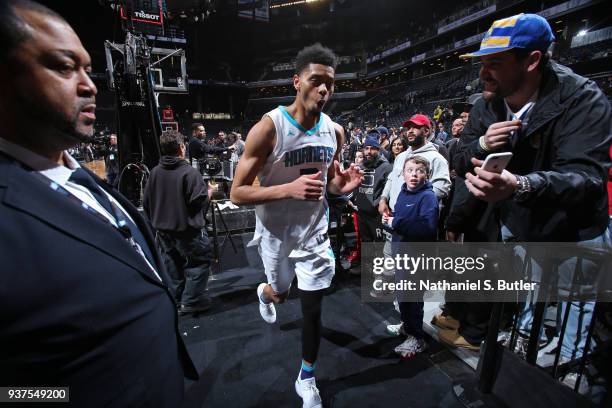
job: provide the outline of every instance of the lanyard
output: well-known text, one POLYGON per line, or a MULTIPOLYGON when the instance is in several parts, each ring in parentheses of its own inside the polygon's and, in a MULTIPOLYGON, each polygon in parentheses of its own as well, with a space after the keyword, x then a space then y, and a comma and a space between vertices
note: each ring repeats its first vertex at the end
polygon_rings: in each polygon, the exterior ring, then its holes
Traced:
MULTIPOLYGON (((72 194, 66 189, 55 182, 50 180, 44 176, 37 172, 32 172, 33 175, 46 184, 53 190, 63 195, 90 213, 111 226, 119 232, 125 239, 129 241, 132 246, 139 245, 133 240, 131 231, 128 225, 128 221, 124 214, 112 200, 109 200, 113 214, 110 215, 116 220, 116 225, 112 223, 105 217, 93 208, 72 194)), ((142 249, 138 246, 138 252, 142 252, 142 249)))
POLYGON ((76 204, 112 227, 117 230, 133 249, 143 258, 145 262, 161 282, 162 280, 151 263, 145 253, 140 245, 135 240, 129 226, 130 220, 125 216, 121 210, 113 201, 109 199, 113 214, 110 215, 116 220, 116 225, 111 222, 105 217, 93 208, 72 194, 63 187, 39 173, 34 171, 30 173, 46 184, 53 190, 63 195, 76 204))

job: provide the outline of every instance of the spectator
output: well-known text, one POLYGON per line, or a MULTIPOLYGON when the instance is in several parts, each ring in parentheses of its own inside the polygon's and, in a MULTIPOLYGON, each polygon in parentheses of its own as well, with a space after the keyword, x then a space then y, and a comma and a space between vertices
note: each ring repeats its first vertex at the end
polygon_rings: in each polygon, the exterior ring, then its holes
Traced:
POLYGON ((376 128, 376 130, 380 136, 380 145, 381 153, 388 159, 390 141, 389 140, 389 132, 387 128, 383 126, 380 126, 376 128))
POLYGON ((437 138, 435 132, 436 130, 431 121, 430 124, 430 132, 428 137, 428 141, 431 142, 436 149, 448 163, 448 151, 445 145, 445 143, 437 138))
MULTIPOLYGON (((472 110, 454 161, 458 174, 471 173, 466 176, 466 186, 475 197, 498 206, 501 214, 502 238, 507 241, 532 242, 567 241, 606 249, 610 247, 608 208, 604 185, 610 162, 608 149, 612 141, 612 118, 610 105, 605 96, 594 83, 549 59, 548 48, 555 38, 545 18, 532 14, 521 14, 494 23, 484 39, 480 50, 465 57, 482 57, 480 77, 484 85, 485 98, 478 101, 472 110), (484 171, 480 166, 488 153, 511 150, 514 155, 506 171, 500 174, 484 171), (499 40, 501 34, 513 47, 486 48, 488 43, 499 40)), ((562 309, 570 308, 566 332, 561 347, 561 360, 582 357, 594 303, 561 302, 562 309)), ((518 326, 523 335, 529 332, 533 317, 533 304, 526 303, 520 315, 518 326)), ((577 259, 569 255, 558 272, 573 274, 577 259)), ((537 264, 523 254, 522 261, 533 268, 534 277, 539 273, 537 264)), ((457 334, 447 333, 440 337, 453 343, 457 334)), ((547 341, 542 330, 540 340, 547 341)))
MULTIPOLYGON (((407 138, 409 149, 397 156, 394 162, 392 171, 389 175, 379 203, 379 213, 390 217, 391 209, 395 207, 398 196, 404 183, 403 172, 405 161, 413 155, 418 155, 427 159, 429 163, 430 174, 428 178, 439 201, 448 196, 450 186, 450 182, 448 164, 436 149, 433 144, 427 141, 431 131, 431 122, 427 116, 420 114, 416 114, 404 123, 403 127, 407 129, 407 138)), ((384 248, 384 254, 387 258, 392 256, 390 242, 392 237, 387 234, 386 237, 387 241, 384 248)), ((389 279, 394 271, 385 271, 383 274, 385 279, 389 279)))
POLYGON ((357 152, 361 147, 360 133, 360 129, 358 127, 356 130, 352 132, 350 145, 349 148, 349 161, 357 163, 356 160, 357 152))
POLYGON ((355 158, 354 163, 362 168, 363 168, 364 156, 364 154, 362 150, 358 150, 355 155, 355 158))
POLYGON ((437 105, 437 106, 434 111, 433 115, 433 119, 437 122, 440 121, 441 117, 443 113, 443 109, 442 109, 441 105, 437 105))
POLYGON ((452 181, 457 176, 456 172, 453 165, 453 159, 454 155, 459 143, 460 138, 460 134, 463 129, 463 122, 459 117, 453 121, 451 129, 451 138, 447 141, 446 146, 448 151, 449 157, 450 174, 452 181))
POLYGON ((235 148, 234 152, 235 152, 239 160, 242 155, 244 151, 245 146, 245 142, 242 139, 242 135, 239 133, 234 133, 235 135, 235 143, 234 141, 235 148))
POLYGON ((406 159, 413 155, 423 156, 429 161, 431 173, 429 180, 432 184, 435 193, 439 200, 447 196, 450 186, 450 180, 447 160, 442 157, 433 144, 427 141, 431 131, 431 122, 427 116, 420 114, 416 114, 404 123, 403 127, 407 129, 407 138, 409 149, 396 157, 392 171, 389 175, 380 203, 382 207, 379 207, 381 214, 390 212, 390 208, 394 206, 403 182, 403 166, 406 159))
MULTIPOLYGON (((432 242, 436 241, 438 218, 438 201, 431 185, 427 180, 430 173, 429 162, 425 158, 415 155, 405 161, 403 172, 403 182, 393 213, 383 214, 383 222, 390 227, 393 234, 393 255, 399 252, 397 242, 432 242)), ((405 341, 395 348, 395 352, 405 358, 411 358, 427 349, 422 327, 423 323, 423 302, 405 302, 398 296, 400 313, 402 322, 398 325, 387 325, 387 333, 396 336, 402 335, 406 336, 405 341)), ((396 281, 401 282, 404 278, 401 271, 396 274, 396 281)))
POLYGON ((441 118, 441 122, 445 124, 446 124, 450 123, 453 119, 453 115, 454 115, 452 107, 447 107, 444 111, 441 118))
POLYGON ((359 210, 359 228, 363 242, 383 242, 382 226, 379 215, 377 210, 379 201, 387 179, 392 167, 384 157, 380 153, 380 146, 376 133, 370 133, 366 138, 364 149, 364 160, 361 166, 364 170, 364 177, 362 182, 355 193, 355 203, 359 210))
POLYGON ((407 150, 408 148, 408 142, 406 138, 402 136, 398 137, 392 142, 391 149, 389 157, 389 162, 394 165, 395 158, 401 153, 407 150))
POLYGON ((448 135, 445 131, 444 123, 440 122, 437 124, 437 128, 436 139, 441 142, 445 144, 448 140, 448 135))
POLYGON ((237 164, 244 150, 244 142, 238 138, 241 135, 235 132, 231 132, 227 137, 228 150, 231 151, 230 161, 234 164, 234 169, 237 164))

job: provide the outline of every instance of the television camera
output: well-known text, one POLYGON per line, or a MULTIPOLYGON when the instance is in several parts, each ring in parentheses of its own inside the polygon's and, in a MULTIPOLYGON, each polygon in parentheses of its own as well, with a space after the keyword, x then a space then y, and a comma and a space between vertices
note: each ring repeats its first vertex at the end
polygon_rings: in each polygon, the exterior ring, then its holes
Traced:
POLYGON ((204 180, 222 180, 231 182, 233 180, 234 170, 234 162, 230 160, 230 153, 228 151, 221 153, 212 153, 208 154, 203 158, 198 160, 198 167, 204 180))

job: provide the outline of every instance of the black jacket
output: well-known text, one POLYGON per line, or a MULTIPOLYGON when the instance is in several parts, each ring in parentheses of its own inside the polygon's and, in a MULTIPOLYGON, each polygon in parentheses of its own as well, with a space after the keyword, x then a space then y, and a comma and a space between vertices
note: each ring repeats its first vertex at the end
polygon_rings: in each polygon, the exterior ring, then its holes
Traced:
MULTIPOLYGON (((612 140, 612 121, 610 105, 605 96, 594 82, 575 74, 568 68, 551 61, 545 69, 539 95, 527 126, 520 131, 522 135, 513 148, 509 146, 501 150, 512 151, 514 155, 507 168, 511 173, 528 176, 533 191, 522 201, 509 199, 499 204, 501 220, 520 241, 565 241, 572 242, 590 239, 602 234, 608 224, 607 201, 605 182, 610 164, 608 149, 612 140)), ((481 99, 475 104, 461 137, 461 142, 453 160, 458 176, 473 171, 470 157, 484 159, 488 153, 480 149, 478 139, 485 134, 491 124, 506 120, 506 111, 502 98, 494 98, 489 101, 481 99)))
POLYGON ((162 280, 158 279, 144 260, 116 229, 35 177, 30 169, 0 152, 0 265, 0 383, 4 386, 70 386, 70 407, 124 407, 141 406, 172 407, 181 406, 184 390, 184 374, 195 380, 197 375, 178 328, 178 317, 173 295, 168 288, 170 281, 162 261, 155 248, 154 239, 144 219, 124 197, 93 175, 94 180, 126 210, 141 232, 154 258, 152 263, 162 280))
POLYGON ((204 211, 207 200, 207 187, 200 174, 184 160, 173 156, 161 156, 159 165, 152 170, 145 189, 143 204, 144 209, 154 228, 161 231, 176 232, 192 232, 205 227, 204 211))
POLYGON ((378 215, 378 204, 382 193, 384 189, 387 178, 393 167, 379 152, 378 160, 370 166, 363 165, 364 177, 360 186, 355 191, 355 203, 359 210, 370 215, 378 215))
POLYGON ((193 136, 189 137, 188 152, 189 161, 194 160, 198 160, 204 158, 206 154, 217 153, 217 154, 222 153, 228 149, 225 147, 219 147, 206 144, 205 142, 193 136))

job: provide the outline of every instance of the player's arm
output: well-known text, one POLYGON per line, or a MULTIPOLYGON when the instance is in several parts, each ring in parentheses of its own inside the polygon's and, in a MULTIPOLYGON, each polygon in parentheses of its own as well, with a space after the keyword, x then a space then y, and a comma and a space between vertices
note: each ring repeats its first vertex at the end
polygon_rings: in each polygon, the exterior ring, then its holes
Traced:
POLYGON ((244 152, 238 164, 232 185, 230 196, 231 201, 236 205, 251 204, 259 204, 283 199, 318 200, 322 199, 323 185, 320 172, 313 175, 302 176, 290 183, 266 187, 252 185, 258 172, 262 169, 273 150, 276 142, 276 130, 273 122, 267 115, 251 129, 247 137, 244 152))
POLYGON ((344 142, 344 129, 336 123, 334 123, 337 141, 337 148, 334 157, 333 165, 329 167, 327 178, 328 182, 327 187, 327 191, 333 194, 340 195, 349 193, 358 187, 361 183, 363 176, 363 172, 353 163, 351 163, 349 168, 344 171, 341 170, 339 162, 341 150, 344 142))

